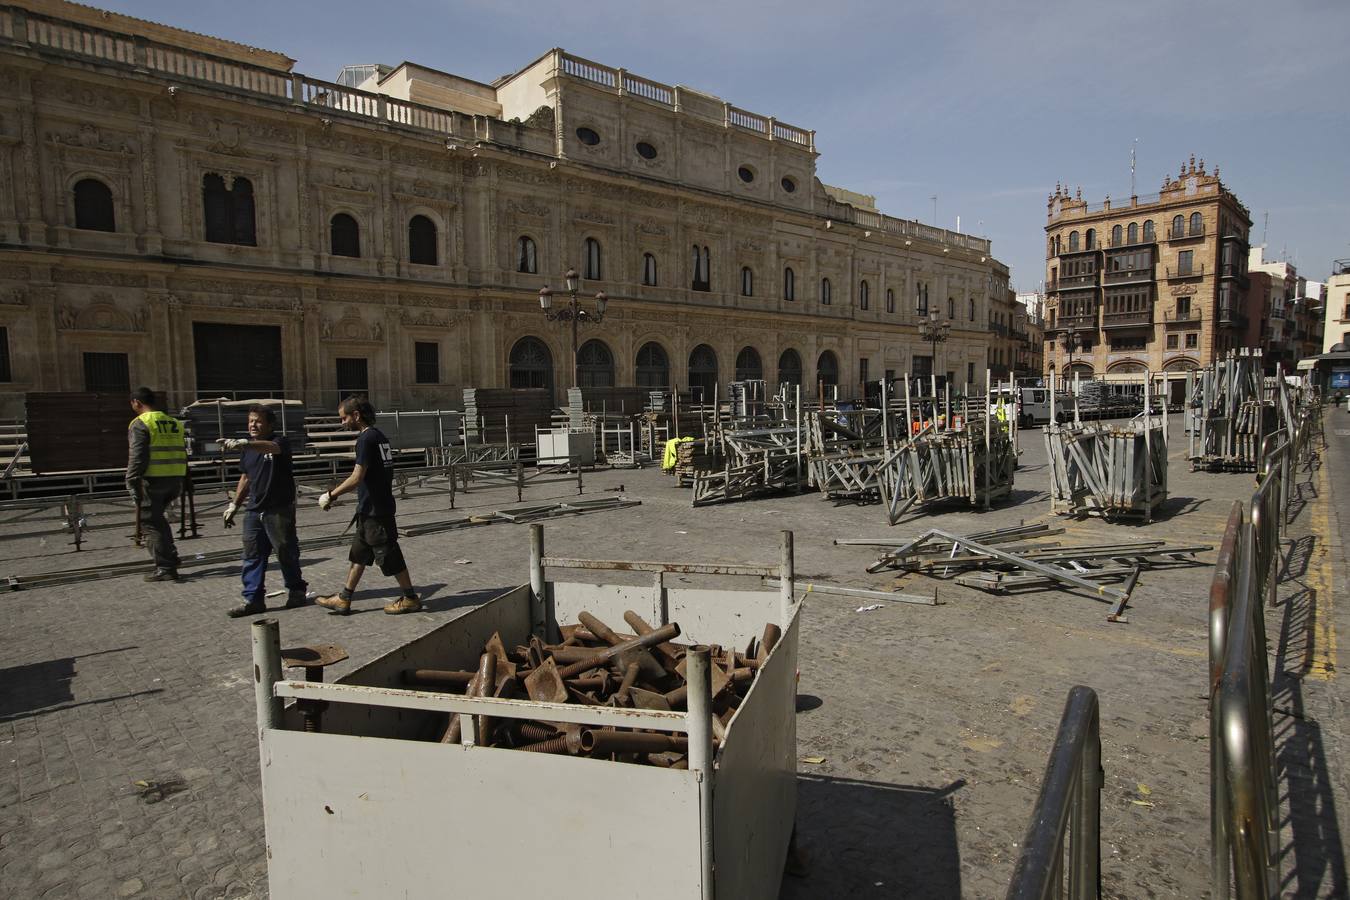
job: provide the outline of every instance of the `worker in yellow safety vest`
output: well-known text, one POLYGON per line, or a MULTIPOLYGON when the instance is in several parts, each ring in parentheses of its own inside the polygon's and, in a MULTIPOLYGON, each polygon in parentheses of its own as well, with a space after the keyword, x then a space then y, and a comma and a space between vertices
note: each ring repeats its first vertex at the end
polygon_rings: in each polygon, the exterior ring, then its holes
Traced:
POLYGON ((178 581, 179 558, 166 512, 167 506, 181 494, 187 471, 187 456, 183 423, 158 409, 158 400, 153 390, 141 386, 132 394, 130 404, 137 415, 128 428, 129 453, 126 480, 128 492, 139 505, 140 523, 155 565, 154 572, 145 576, 147 582, 178 581))

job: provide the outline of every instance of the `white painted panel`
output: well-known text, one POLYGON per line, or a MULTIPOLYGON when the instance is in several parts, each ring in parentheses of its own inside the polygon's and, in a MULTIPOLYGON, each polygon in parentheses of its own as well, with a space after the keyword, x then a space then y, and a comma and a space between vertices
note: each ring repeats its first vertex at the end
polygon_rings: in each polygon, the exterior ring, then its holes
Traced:
POLYGON ((633 633, 623 618, 625 610, 633 610, 655 627, 660 621, 659 611, 655 605, 655 589, 650 585, 591 584, 581 582, 555 581, 551 584, 556 620, 560 625, 576 624, 578 613, 585 611, 599 618, 612 629, 621 633, 633 633))
POLYGON ((679 622, 685 636, 682 641, 691 643, 716 644, 744 650, 750 639, 762 636, 766 624, 779 622, 779 591, 745 591, 667 586, 667 599, 671 621, 679 622))
POLYGON ((567 897, 584 894, 587 898, 697 900, 700 896, 698 789, 690 772, 586 759, 483 748, 270 730, 263 735, 263 783, 271 899, 280 900, 323 898, 567 897))
POLYGON ((753 683, 751 691, 736 713, 718 758, 714 786, 714 858, 716 862, 716 897, 743 900, 768 900, 778 897, 782 871, 796 810, 796 734, 795 725, 796 681, 800 611, 800 603, 793 620, 753 683))

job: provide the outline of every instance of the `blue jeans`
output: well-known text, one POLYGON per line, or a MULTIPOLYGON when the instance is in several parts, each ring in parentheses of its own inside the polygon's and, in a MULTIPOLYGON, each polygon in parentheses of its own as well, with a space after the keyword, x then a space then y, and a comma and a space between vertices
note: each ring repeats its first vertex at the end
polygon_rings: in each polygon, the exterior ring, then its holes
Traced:
POLYGON ((271 510, 246 510, 243 525, 243 538, 242 595, 247 603, 265 603, 265 575, 269 557, 275 552, 287 589, 292 597, 303 597, 308 589, 301 572, 299 547, 296 532, 296 506, 292 506, 271 510))

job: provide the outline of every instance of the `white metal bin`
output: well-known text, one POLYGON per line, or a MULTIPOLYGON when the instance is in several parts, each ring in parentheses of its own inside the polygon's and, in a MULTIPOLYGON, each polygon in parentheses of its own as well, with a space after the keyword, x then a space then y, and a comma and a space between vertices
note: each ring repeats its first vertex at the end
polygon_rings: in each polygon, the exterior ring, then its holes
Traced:
POLYGON ((800 606, 792 601, 791 534, 785 533, 781 566, 714 566, 543 559, 541 530, 535 532, 531 585, 522 585, 328 685, 281 680, 275 621, 254 624, 262 782, 272 900, 320 897, 564 896, 744 900, 777 897, 796 806, 795 698, 800 606), (783 631, 728 726, 720 747, 705 766, 695 758, 696 736, 711 727, 694 714, 468 697, 400 688, 400 673, 405 668, 472 667, 494 631, 510 647, 585 612, 617 622, 629 608, 656 624, 679 622, 682 642, 744 647, 772 621, 783 631), (690 734, 689 770, 473 745, 472 715, 464 715, 466 744, 444 744, 418 739, 433 714, 449 712, 642 728, 690 734), (304 732, 296 703, 280 709, 287 697, 328 700, 321 733, 304 732), (649 586, 603 582, 606 568, 651 573, 649 586), (694 586, 690 578, 707 575, 734 576, 749 589, 694 586), (571 569, 586 581, 545 581, 544 569, 571 569), (765 589, 764 577, 781 577, 781 585, 765 589))

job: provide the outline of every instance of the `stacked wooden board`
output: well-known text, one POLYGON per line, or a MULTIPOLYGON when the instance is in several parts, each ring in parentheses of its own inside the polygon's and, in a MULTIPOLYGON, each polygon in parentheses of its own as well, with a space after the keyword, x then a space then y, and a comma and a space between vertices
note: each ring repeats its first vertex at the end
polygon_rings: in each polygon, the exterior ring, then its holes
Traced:
POLYGON ((535 428, 552 428, 553 401, 550 390, 542 388, 514 389, 495 389, 467 388, 463 390, 465 429, 471 443, 507 443, 507 428, 509 419, 510 441, 514 443, 530 443, 534 442, 535 428))
POLYGON ((120 393, 54 392, 31 392, 26 395, 27 438, 32 469, 35 473, 65 472, 97 469, 126 468, 128 445, 127 430, 135 414, 130 408, 127 395, 120 393))

